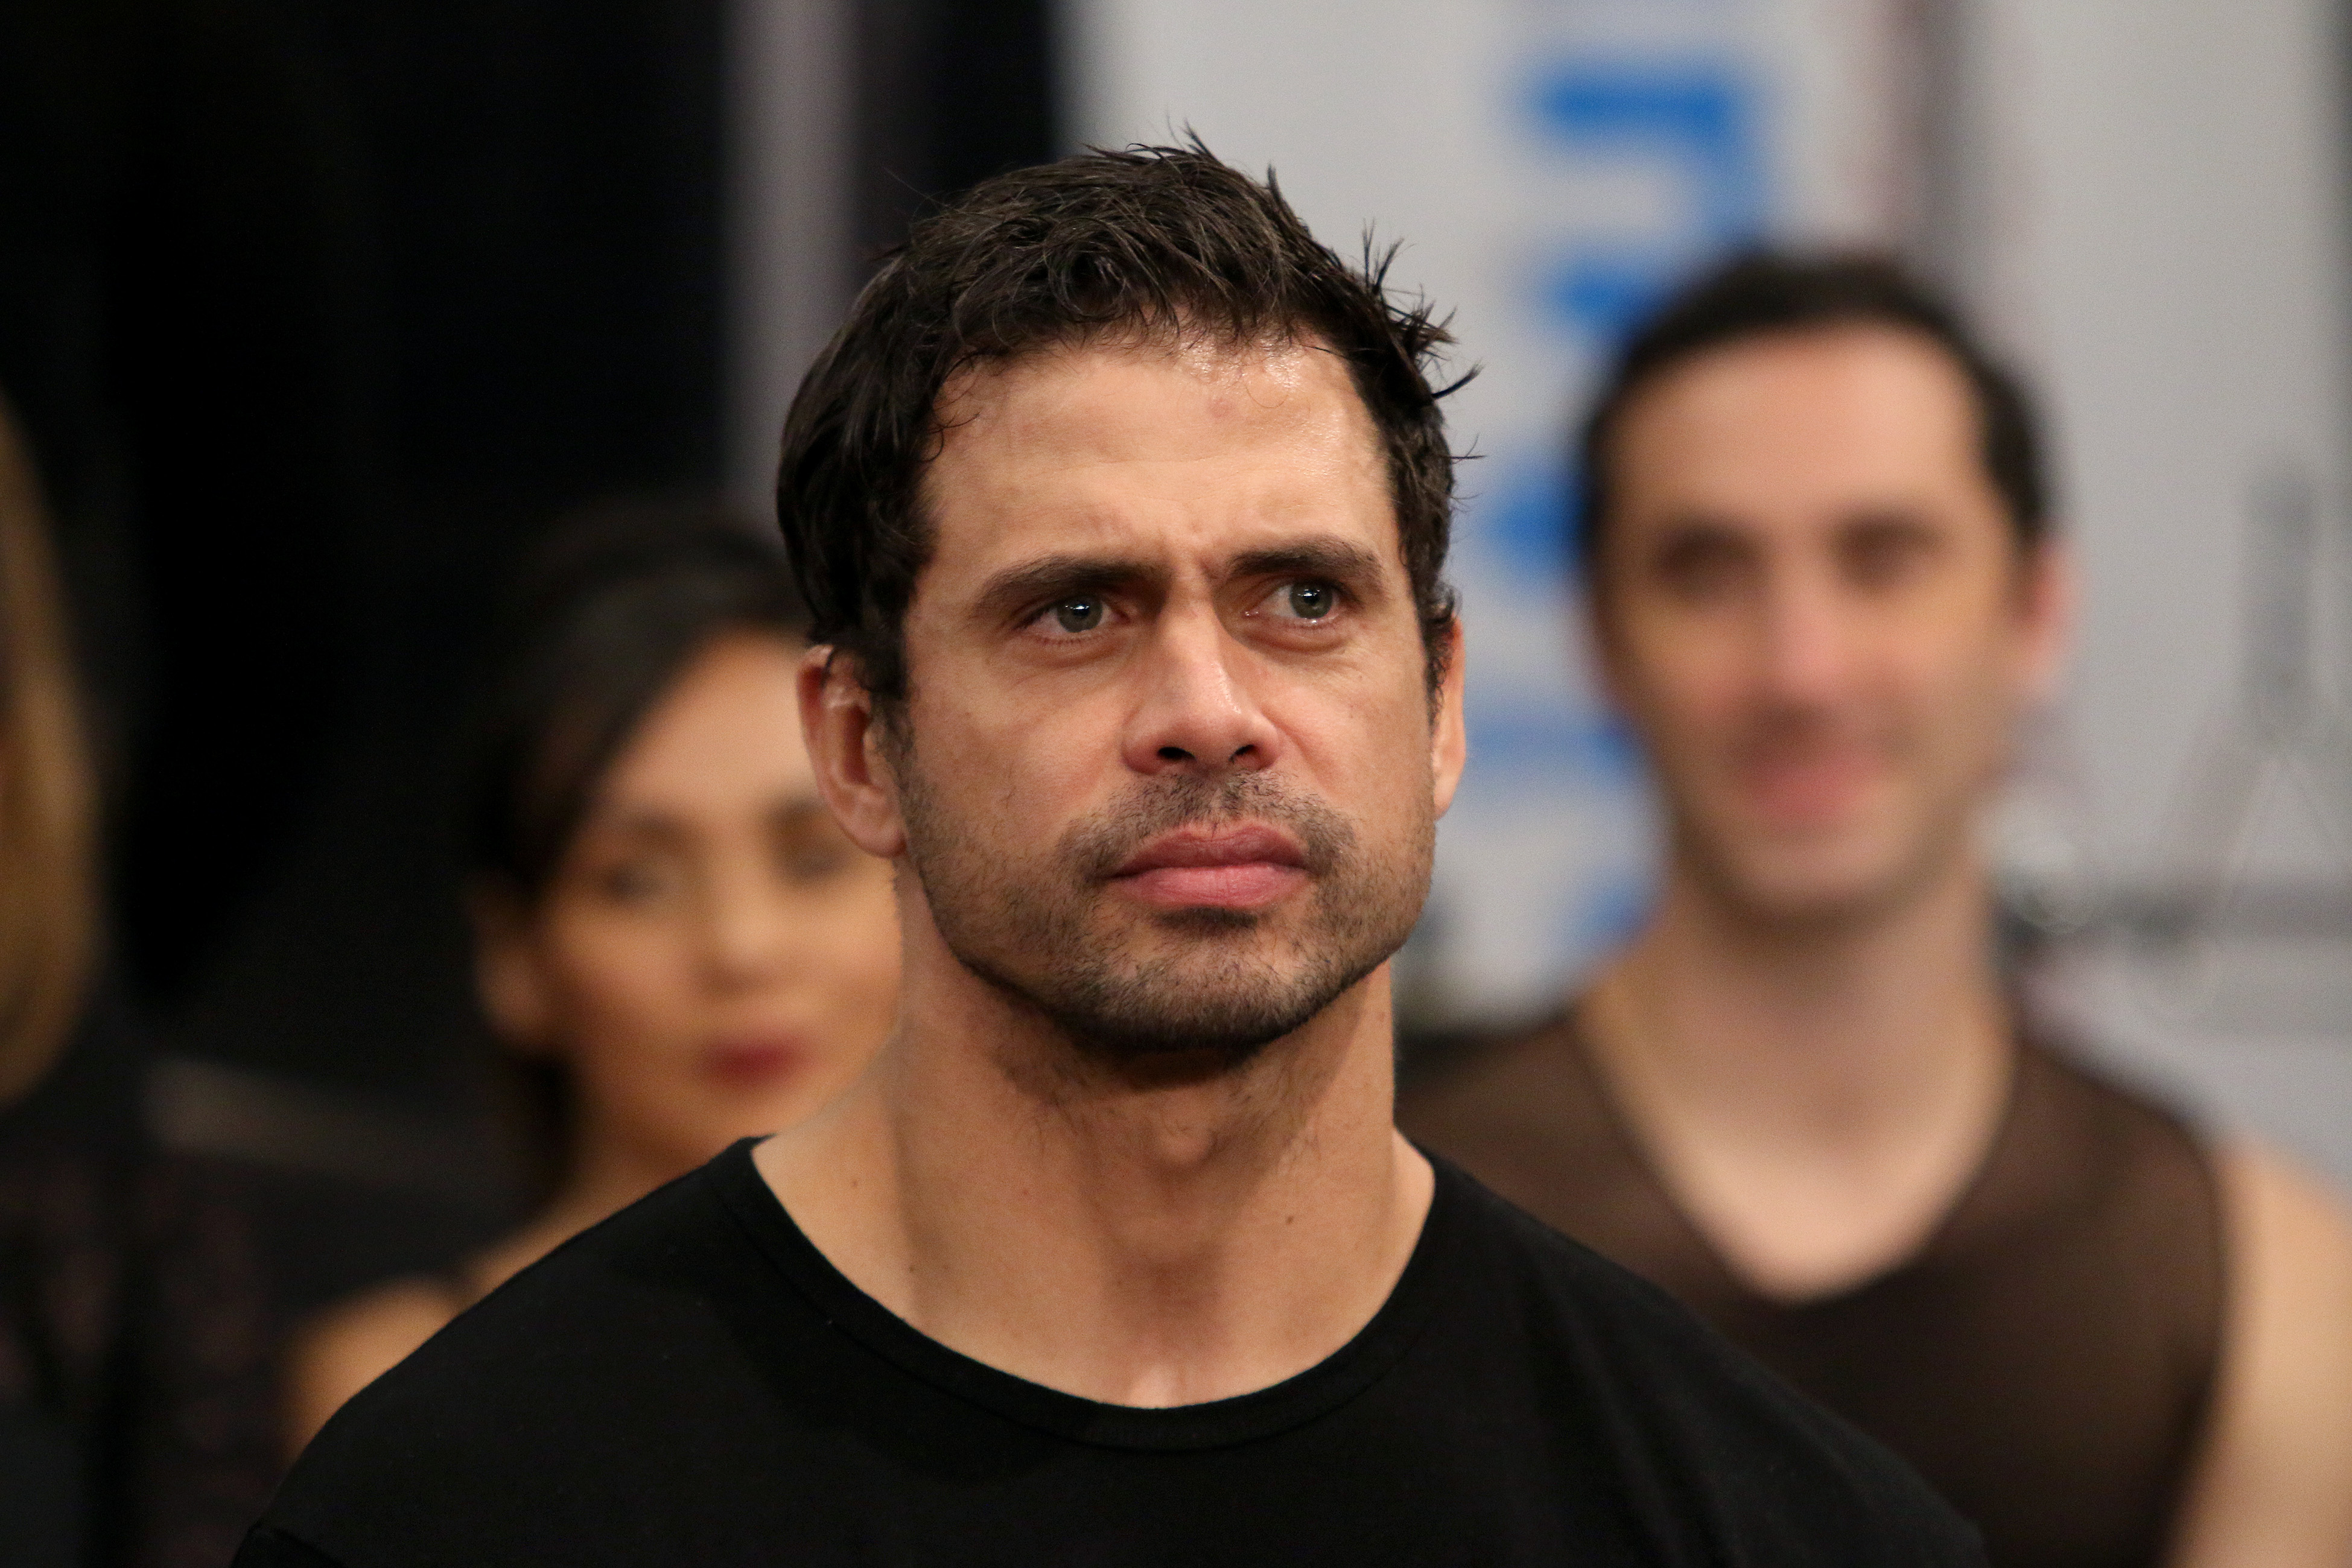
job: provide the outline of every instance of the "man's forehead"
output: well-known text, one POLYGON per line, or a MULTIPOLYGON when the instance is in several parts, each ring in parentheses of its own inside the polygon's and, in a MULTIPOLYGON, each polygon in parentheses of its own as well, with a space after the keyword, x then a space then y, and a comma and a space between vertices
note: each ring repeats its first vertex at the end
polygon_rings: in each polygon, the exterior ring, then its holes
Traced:
POLYGON ((1960 484, 1975 489, 1987 484, 1978 449, 1977 415, 1963 373, 1938 348, 1912 333, 1875 328, 1850 328, 1758 340, 1712 351, 1669 373, 1629 406, 1616 448, 1620 482, 1629 500, 1685 500, 1734 505, 1751 495, 1759 500, 1855 489, 1906 491, 1960 484))
POLYGON ((1343 365, 1311 344, 1157 346, 1070 349, 1032 357, 969 380, 945 402, 942 449, 925 475, 924 499, 934 531, 932 565, 959 579, 1045 549, 1210 565, 1282 547, 1303 533, 1352 533, 1381 555, 1396 555, 1392 508, 1377 436, 1343 365))
POLYGON ((1185 460, 1226 454, 1240 445, 1292 440, 1354 441, 1370 456, 1377 445, 1376 433, 1341 360, 1313 339, 1229 340, 1195 335, 1054 345, 1013 359, 982 362, 957 375, 941 392, 939 408, 942 441, 927 478, 963 479, 970 469, 1011 462, 1185 460))
POLYGON ((1620 427, 1630 444, 1666 439, 1785 449, 1788 443, 1897 439, 1908 444, 1973 435, 1976 412, 1965 374, 1948 352, 1917 332, 1874 325, 1848 325, 1760 336, 1713 348, 1663 373, 1630 402, 1620 427))

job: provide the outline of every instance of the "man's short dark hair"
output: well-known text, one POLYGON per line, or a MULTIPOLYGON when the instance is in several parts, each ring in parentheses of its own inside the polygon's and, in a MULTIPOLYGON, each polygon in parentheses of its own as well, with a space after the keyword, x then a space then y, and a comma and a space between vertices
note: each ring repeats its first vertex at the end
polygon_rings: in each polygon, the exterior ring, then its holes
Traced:
POLYGON ((2021 549, 2038 543, 2049 530, 2049 499, 2040 435, 2031 400, 2021 382, 1991 358, 1958 313, 1892 260, 1865 255, 1807 258, 1760 250, 1736 257, 1680 291, 1627 342, 1582 428, 1577 455, 1575 504, 1570 520, 1571 548, 1589 578, 1598 566, 1612 503, 1612 445, 1623 413, 1638 394, 1667 371, 1710 351, 1757 338, 1871 325, 1917 334, 1946 352, 1962 371, 1977 408, 1980 459, 2021 549))
POLYGON ((860 295, 846 322, 807 373, 785 423, 777 492, 779 520, 812 621, 812 640, 853 656, 866 689, 887 705, 906 695, 903 622, 932 540, 918 498, 924 466, 940 451, 939 398, 962 371, 1061 346, 1202 333, 1235 343, 1310 339, 1343 359, 1383 446, 1399 534, 1434 685, 1455 606, 1442 575, 1450 533, 1454 475, 1431 364, 1449 336, 1423 303, 1391 297, 1384 255, 1354 268, 1314 238, 1276 188, 1227 166, 1198 145, 1098 150, 991 179, 920 221, 860 295))

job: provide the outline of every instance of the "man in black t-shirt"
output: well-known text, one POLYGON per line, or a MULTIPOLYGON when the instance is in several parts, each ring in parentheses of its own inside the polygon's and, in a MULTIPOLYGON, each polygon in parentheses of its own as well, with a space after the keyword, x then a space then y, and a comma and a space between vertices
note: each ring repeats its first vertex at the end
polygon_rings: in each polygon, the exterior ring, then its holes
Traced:
POLYGON ((803 669, 803 725, 822 790, 854 839, 898 863, 905 979, 899 1028, 869 1073, 811 1124, 724 1155, 525 1270, 346 1407, 312 1446, 239 1561, 260 1565, 1332 1562, 1955 1564, 1979 1561, 1969 1534, 1900 1465, 1723 1347, 1664 1298, 1421 1155, 1392 1131, 1388 968, 1424 898, 1435 825, 1463 766, 1460 640, 1443 580, 1451 465, 1425 366, 1444 334, 1314 242, 1279 197, 1195 149, 1091 154, 992 181, 918 226, 804 383, 786 428, 779 507, 821 643, 803 669))

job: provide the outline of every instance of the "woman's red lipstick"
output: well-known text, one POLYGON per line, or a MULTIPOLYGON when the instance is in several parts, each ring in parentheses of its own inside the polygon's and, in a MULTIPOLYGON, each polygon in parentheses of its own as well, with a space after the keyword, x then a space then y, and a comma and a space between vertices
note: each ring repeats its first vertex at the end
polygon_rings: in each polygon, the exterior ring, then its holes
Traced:
POLYGON ((808 1053, 800 1040, 782 1037, 761 1037, 722 1040, 705 1049, 702 1060, 703 1071, 712 1080, 730 1092, 751 1092, 767 1090, 796 1071, 808 1053))

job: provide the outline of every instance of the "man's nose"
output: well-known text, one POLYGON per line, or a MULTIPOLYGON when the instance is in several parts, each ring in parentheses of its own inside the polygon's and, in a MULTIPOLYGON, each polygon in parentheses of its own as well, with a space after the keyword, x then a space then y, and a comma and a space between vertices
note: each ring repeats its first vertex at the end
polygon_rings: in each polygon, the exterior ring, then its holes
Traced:
POLYGON ((1765 600, 1760 627, 1759 675, 1768 695, 1783 703, 1809 707, 1835 700, 1844 685, 1852 660, 1854 626, 1833 574, 1792 563, 1773 573, 1765 600))
POLYGON ((1268 768, 1276 759, 1280 739, 1253 689, 1251 657, 1211 607, 1169 607, 1158 619, 1143 651, 1139 695, 1123 737, 1123 755, 1129 768, 1147 775, 1175 771, 1205 774, 1268 768))

